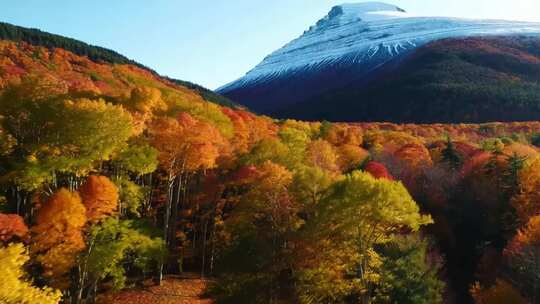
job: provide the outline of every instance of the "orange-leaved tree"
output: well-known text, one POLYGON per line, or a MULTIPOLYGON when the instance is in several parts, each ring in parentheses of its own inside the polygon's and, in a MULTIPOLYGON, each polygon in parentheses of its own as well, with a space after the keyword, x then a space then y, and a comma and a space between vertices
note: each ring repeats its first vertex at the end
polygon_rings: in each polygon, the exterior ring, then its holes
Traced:
POLYGON ((99 221, 106 217, 111 215, 117 211, 119 195, 116 185, 104 176, 97 176, 93 175, 88 177, 85 183, 78 189, 83 203, 86 208, 86 213, 88 221, 93 222, 99 221))
POLYGON ((540 215, 540 157, 535 157, 526 161, 523 169, 518 172, 518 191, 511 201, 512 206, 513 206, 522 222, 526 222, 531 216, 540 215))
POLYGON ((191 175, 198 172, 213 168, 217 165, 218 159, 226 148, 226 141, 218 130, 208 123, 197 119, 185 112, 181 112, 176 119, 170 118, 160 118, 154 121, 150 129, 151 143, 159 152, 158 158, 161 168, 165 174, 167 197, 164 208, 164 238, 167 245, 172 249, 177 249, 177 228, 180 203, 184 208, 188 208, 188 188, 191 175))
POLYGON ((473 285, 470 291, 473 297, 476 304, 505 304, 509 303, 518 304, 523 304, 527 303, 526 299, 522 296, 518 290, 508 282, 501 279, 497 279, 494 285, 488 288, 484 288, 478 283, 473 285))
POLYGON ((515 282, 517 282, 517 286, 523 293, 529 297, 532 303, 537 303, 540 298, 540 216, 533 216, 529 221, 508 244, 504 251, 504 256, 506 257, 508 265, 508 275, 515 282))
POLYGON ((7 242, 13 240, 14 238, 21 239, 25 238, 28 232, 28 228, 24 222, 23 218, 18 215, 14 214, 6 214, 0 213, 0 242, 7 242))
POLYGON ((52 195, 49 199, 38 211, 36 224, 31 231, 33 235, 31 250, 36 257, 37 261, 41 264, 44 270, 44 276, 50 279, 52 286, 64 289, 69 287, 69 279, 67 274, 75 264, 77 256, 85 247, 82 230, 87 221, 86 210, 78 193, 62 188, 52 195))

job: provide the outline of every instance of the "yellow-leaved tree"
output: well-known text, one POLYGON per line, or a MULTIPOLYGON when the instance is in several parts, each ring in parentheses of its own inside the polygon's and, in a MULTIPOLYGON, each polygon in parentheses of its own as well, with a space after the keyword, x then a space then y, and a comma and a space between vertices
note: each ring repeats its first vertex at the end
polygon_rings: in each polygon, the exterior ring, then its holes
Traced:
POLYGON ((0 303, 9 304, 52 304, 59 303, 61 296, 60 292, 47 287, 41 288, 32 286, 32 282, 25 278, 26 275, 23 269, 24 264, 30 259, 23 245, 19 243, 15 243, 5 247, 0 247, 0 267, 2 274, 2 278, 0 281, 0 303))
POLYGON ((330 143, 324 140, 320 139, 311 142, 308 146, 307 151, 307 160, 309 164, 315 167, 318 167, 328 172, 335 173, 339 172, 338 162, 338 158, 334 149, 330 143))
POLYGON ((341 303, 351 296, 356 297, 359 303, 369 303, 375 286, 379 280, 379 269, 384 261, 375 249, 375 245, 381 245, 391 241, 396 234, 407 231, 416 232, 422 226, 433 222, 431 217, 420 214, 419 208, 401 183, 372 177, 369 173, 355 171, 335 182, 327 196, 320 202, 316 212, 316 217, 310 221, 306 230, 306 236, 310 243, 307 258, 302 256, 302 269, 297 273, 300 301, 307 303, 341 303))

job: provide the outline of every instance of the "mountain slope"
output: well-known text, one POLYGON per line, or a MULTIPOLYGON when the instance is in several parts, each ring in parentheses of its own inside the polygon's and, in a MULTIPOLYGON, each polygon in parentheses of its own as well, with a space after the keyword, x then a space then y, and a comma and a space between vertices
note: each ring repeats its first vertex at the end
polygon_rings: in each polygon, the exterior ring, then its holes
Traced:
MULTIPOLYGON (((334 7, 329 13, 301 36, 270 55, 242 78, 221 88, 217 91, 255 111, 276 116, 300 113, 298 105, 308 106, 307 101, 318 101, 329 93, 345 89, 362 87, 394 66, 399 66, 407 56, 433 41, 449 38, 485 37, 496 36, 535 35, 540 32, 540 24, 523 22, 492 20, 476 20, 435 17, 419 17, 408 14, 401 8, 383 3, 369 2, 370 3, 346 4, 334 7)), ((327 104, 324 110, 319 102, 317 109, 332 112, 333 104, 327 104)), ((346 120, 341 117, 320 115, 316 118, 346 120)), ((342 102, 342 100, 332 100, 332 102, 342 102)), ((364 118, 365 114, 356 117, 364 118)), ((292 117, 304 118, 299 115, 292 117)))
POLYGON ((357 82, 344 87, 321 94, 275 114, 280 117, 295 117, 305 119, 326 119, 334 121, 383 121, 429 123, 485 122, 490 121, 527 121, 540 119, 540 39, 523 37, 499 37, 497 38, 482 38, 452 39, 437 41, 419 49, 396 64, 389 64, 377 74, 373 75, 367 85, 357 82))
MULTIPOLYGON (((91 61, 98 62, 103 62, 113 64, 121 64, 132 65, 148 71, 157 76, 159 76, 155 71, 112 50, 97 46, 91 45, 78 40, 50 33, 44 32, 38 29, 32 29, 9 24, 0 21, 0 40, 6 40, 18 42, 25 42, 32 45, 44 47, 49 49, 58 48, 69 51, 76 55, 88 57, 91 61)), ((186 81, 168 78, 168 80, 182 86, 186 87, 195 91, 205 99, 211 102, 226 106, 232 107, 236 106, 231 100, 199 85, 186 81)))

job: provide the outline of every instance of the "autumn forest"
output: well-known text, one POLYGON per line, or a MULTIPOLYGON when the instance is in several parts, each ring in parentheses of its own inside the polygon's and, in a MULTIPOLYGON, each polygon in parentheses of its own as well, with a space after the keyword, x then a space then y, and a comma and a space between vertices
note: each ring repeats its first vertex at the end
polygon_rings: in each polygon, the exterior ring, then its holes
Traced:
POLYGON ((540 295, 540 122, 417 125, 413 124, 308 122, 262 116, 234 104, 218 105, 208 91, 162 77, 143 66, 101 58, 92 59, 73 50, 19 41, 1 40, 0 45, 0 285, 0 303, 143 303, 118 298, 127 290, 142 290, 149 284, 158 286, 185 273, 208 279, 203 292, 216 303, 478 303, 539 303, 540 295))

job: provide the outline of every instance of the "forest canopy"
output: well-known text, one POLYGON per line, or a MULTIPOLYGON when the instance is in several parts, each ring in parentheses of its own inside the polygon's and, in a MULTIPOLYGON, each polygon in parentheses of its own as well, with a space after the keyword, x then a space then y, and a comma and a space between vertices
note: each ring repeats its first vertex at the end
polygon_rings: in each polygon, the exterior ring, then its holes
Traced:
POLYGON ((215 278, 208 291, 219 303, 438 303, 450 297, 462 302, 490 303, 491 299, 504 296, 512 304, 538 299, 537 261, 530 258, 538 252, 539 210, 538 190, 540 186, 538 143, 540 122, 443 125, 400 125, 384 123, 337 123, 276 120, 240 109, 220 106, 207 101, 199 93, 131 64, 97 62, 63 49, 0 40, 0 265, 10 273, 0 284, 0 301, 7 303, 94 303, 151 279, 158 284, 169 276, 190 272, 215 278))

